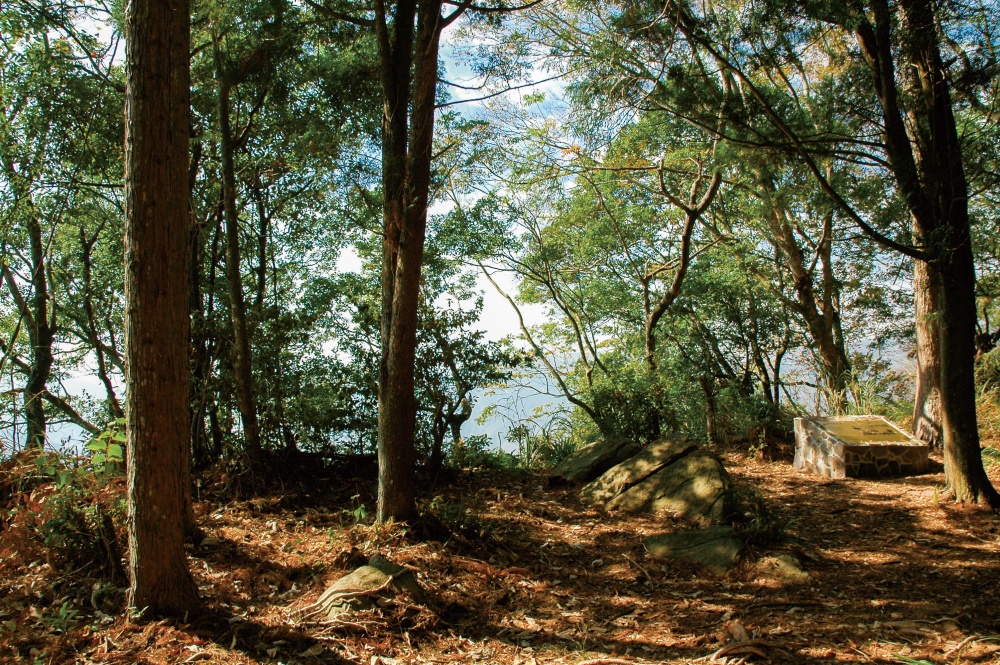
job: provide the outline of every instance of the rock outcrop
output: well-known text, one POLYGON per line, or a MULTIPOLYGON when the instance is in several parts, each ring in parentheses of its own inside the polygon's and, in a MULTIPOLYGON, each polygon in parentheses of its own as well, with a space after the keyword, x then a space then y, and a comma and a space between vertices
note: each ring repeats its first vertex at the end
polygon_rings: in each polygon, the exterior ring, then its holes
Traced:
POLYGON ((652 556, 664 560, 683 560, 694 563, 713 574, 722 575, 735 567, 745 546, 731 526, 713 526, 703 529, 685 531, 648 537, 643 543, 652 556))
POLYGON ((726 500, 732 484, 729 475, 716 456, 683 440, 659 439, 629 459, 611 468, 581 490, 581 499, 586 503, 610 510, 621 510, 633 512, 671 512, 684 517, 717 520, 725 518, 726 500))
POLYGON ((591 481, 598 477, 612 467, 633 456, 641 450, 640 445, 634 442, 621 440, 601 440, 576 450, 554 467, 550 473, 550 479, 565 482, 583 483, 591 481))
POLYGON ((782 587, 808 586, 814 583, 812 576, 804 570, 796 558, 787 554, 777 554, 762 558, 756 565, 757 580, 767 582, 782 587))
POLYGON ((423 602, 424 597, 423 590, 410 570, 394 564, 379 556, 373 556, 367 565, 360 566, 352 572, 338 580, 323 593, 313 606, 329 619, 340 614, 376 608, 378 597, 393 597, 402 592, 415 602, 423 602))

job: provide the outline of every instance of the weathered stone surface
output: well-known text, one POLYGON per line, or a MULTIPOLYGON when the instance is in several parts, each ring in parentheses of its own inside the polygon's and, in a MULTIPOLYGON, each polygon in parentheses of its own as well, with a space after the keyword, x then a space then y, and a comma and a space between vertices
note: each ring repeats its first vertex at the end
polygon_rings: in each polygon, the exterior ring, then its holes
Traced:
POLYGON ((592 505, 607 503, 631 487, 639 483, 693 450, 695 445, 687 441, 662 438, 651 443, 636 455, 611 468, 598 478, 581 489, 580 495, 583 502, 592 505))
POLYGON ((757 564, 756 569, 758 579, 762 578, 765 580, 777 582, 780 586, 803 586, 810 585, 813 581, 812 576, 802 568, 798 560, 787 554, 778 554, 762 558, 757 564))
POLYGON ((621 440, 617 441, 601 440, 578 449, 562 460, 550 473, 551 477, 573 482, 588 482, 596 478, 615 465, 631 457, 640 451, 640 446, 634 442, 621 440))
POLYGON ((666 561, 680 559, 695 563, 711 573, 721 575, 735 567, 743 550, 743 542, 738 538, 734 529, 727 526, 714 526, 703 529, 652 536, 645 539, 644 544, 648 551, 655 557, 666 561))
POLYGON ((685 517, 718 520, 725 516, 725 499, 731 484, 729 474, 715 456, 705 450, 694 450, 639 482, 607 502, 604 506, 610 510, 623 510, 633 512, 671 512, 685 517))
POLYGON ((316 603, 328 618, 332 618, 341 613, 373 609, 378 597, 392 597, 399 593, 405 593, 416 602, 423 602, 424 597, 422 589, 411 571, 388 561, 382 557, 374 556, 367 565, 362 566, 340 579, 327 589, 316 603))

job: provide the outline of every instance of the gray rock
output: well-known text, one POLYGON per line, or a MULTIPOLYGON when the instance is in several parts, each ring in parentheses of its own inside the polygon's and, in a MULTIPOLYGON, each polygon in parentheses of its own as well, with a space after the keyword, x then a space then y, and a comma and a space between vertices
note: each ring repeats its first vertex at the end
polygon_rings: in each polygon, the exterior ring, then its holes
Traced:
POLYGON ((637 454, 611 468, 598 478, 581 489, 580 495, 583 502, 592 505, 607 503, 631 487, 648 478, 652 475, 695 449, 695 445, 683 440, 676 441, 662 438, 651 443, 637 454))
POLYGON ((714 526, 703 529, 652 536, 645 539, 644 544, 648 551, 656 558, 669 561, 679 559, 693 562, 713 574, 722 575, 735 567, 743 550, 743 542, 739 540, 734 529, 727 526, 714 526))
POLYGON ((756 569, 758 579, 772 580, 783 586, 804 586, 812 584, 814 580, 810 574, 802 568, 798 560, 787 554, 778 554, 762 558, 757 564, 756 569))
POLYGON ((588 482, 596 478, 612 467, 638 453, 640 449, 639 444, 631 441, 617 440, 619 441, 601 440, 576 450, 554 467, 550 473, 551 477, 573 482, 588 482))
POLYGON ((706 451, 694 450, 627 489, 607 502, 604 506, 610 510, 623 510, 633 512, 671 512, 684 517, 720 520, 725 517, 725 500, 732 484, 729 475, 716 456, 706 451))
POLYGON ((342 613, 373 609, 379 597, 392 597, 400 593, 405 593, 416 602, 423 602, 424 598, 423 590, 411 571, 377 556, 372 557, 368 564, 360 567, 338 580, 323 593, 316 604, 327 618, 332 618, 342 613))

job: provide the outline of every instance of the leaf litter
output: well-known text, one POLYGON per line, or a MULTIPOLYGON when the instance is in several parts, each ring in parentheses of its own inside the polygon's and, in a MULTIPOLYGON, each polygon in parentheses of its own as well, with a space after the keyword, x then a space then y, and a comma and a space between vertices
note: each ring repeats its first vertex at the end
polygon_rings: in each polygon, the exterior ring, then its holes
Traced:
POLYGON ((188 546, 190 567, 208 607, 204 614, 175 620, 142 621, 123 613, 123 591, 96 577, 96 570, 64 570, 27 536, 8 510, 0 540, 0 663, 246 663, 394 665, 433 663, 612 665, 666 663, 1000 663, 1000 611, 992 595, 1000 580, 1000 521, 992 514, 947 503, 940 495, 943 474, 890 479, 833 481, 796 472, 785 459, 767 461, 725 448, 721 455, 735 480, 757 487, 785 525, 785 541, 750 555, 784 553, 796 557, 813 578, 812 585, 789 587, 758 576, 751 560, 723 578, 707 576, 690 564, 655 560, 640 544, 646 536, 692 526, 672 517, 605 514, 581 505, 571 487, 548 487, 544 475, 481 469, 460 471, 434 489, 424 506, 438 517, 437 535, 393 525, 378 527, 357 521, 374 505, 372 479, 318 474, 277 482, 249 500, 231 495, 211 473, 201 478, 196 514, 205 537, 188 546), (414 571, 428 598, 421 605, 402 594, 383 596, 374 608, 329 620, 308 613, 332 583, 375 554, 414 571))

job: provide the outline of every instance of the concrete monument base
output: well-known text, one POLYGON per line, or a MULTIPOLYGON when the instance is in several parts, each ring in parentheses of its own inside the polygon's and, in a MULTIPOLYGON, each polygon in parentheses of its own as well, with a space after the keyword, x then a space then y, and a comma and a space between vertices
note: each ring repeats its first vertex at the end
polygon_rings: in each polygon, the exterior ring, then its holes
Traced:
POLYGON ((912 436, 881 416, 852 416, 804 417, 795 419, 794 424, 796 444, 794 462, 795 467, 832 478, 892 476, 925 473, 928 469, 928 445, 912 436))

